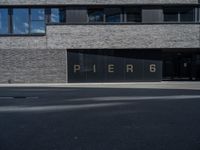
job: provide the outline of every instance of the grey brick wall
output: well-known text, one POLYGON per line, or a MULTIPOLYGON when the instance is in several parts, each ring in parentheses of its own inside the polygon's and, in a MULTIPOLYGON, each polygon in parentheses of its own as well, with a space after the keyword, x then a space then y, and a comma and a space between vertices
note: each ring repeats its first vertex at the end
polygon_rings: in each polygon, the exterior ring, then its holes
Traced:
POLYGON ((70 25, 52 26, 54 25, 47 26, 47 31, 46 36, 27 36, 17 37, 13 36, 9 37, 0 37, 0 49, 56 49, 89 48, 200 48, 200 25, 185 25, 169 24, 167 25, 70 25))
POLYGON ((8 83, 9 79, 12 83, 65 83, 66 81, 66 50, 50 50, 28 49, 21 49, 5 50, 1 49, 0 52, 0 83, 8 83))
POLYGON ((18 37, 20 36, 0 37, 0 83, 7 83, 9 79, 14 83, 65 83, 67 77, 66 68, 67 70, 66 61, 66 49, 87 48, 95 49, 96 48, 123 48, 121 49, 128 48, 200 48, 200 25, 196 24, 197 25, 179 25, 175 24, 161 25, 155 25, 67 25, 55 26, 51 25, 47 26, 47 32, 46 36, 26 36, 18 37))
POLYGON ((68 48, 68 49, 75 48, 200 48, 200 25, 175 25, 169 24, 167 25, 105 25, 83 25, 85 26, 77 25, 55 26, 47 26, 47 47, 52 49, 61 48, 59 49, 68 48))
POLYGON ((198 0, 1 0, 0 3, 0 5, 42 5, 49 4, 47 5, 56 4, 157 4, 155 3, 164 4, 173 4, 177 3, 184 4, 197 4, 198 2, 198 0))
POLYGON ((14 48, 19 49, 46 49, 47 45, 46 47, 46 36, 8 36, 4 37, 0 37, 0 49, 16 49, 14 48))

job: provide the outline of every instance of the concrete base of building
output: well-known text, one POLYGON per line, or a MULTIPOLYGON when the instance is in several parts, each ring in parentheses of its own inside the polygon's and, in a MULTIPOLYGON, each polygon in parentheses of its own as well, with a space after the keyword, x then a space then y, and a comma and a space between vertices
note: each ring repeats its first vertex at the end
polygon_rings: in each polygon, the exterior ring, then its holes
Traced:
POLYGON ((58 83, 52 84, 40 84, 42 83, 34 84, 0 84, 0 86, 1 88, 6 87, 16 88, 21 87, 30 87, 41 88, 45 87, 54 88, 134 88, 151 89, 151 88, 158 89, 187 89, 196 90, 200 90, 200 82, 196 82, 176 81, 172 81, 168 82, 165 81, 161 82, 137 82, 131 83, 133 82, 123 83, 68 83, 62 84, 58 83))

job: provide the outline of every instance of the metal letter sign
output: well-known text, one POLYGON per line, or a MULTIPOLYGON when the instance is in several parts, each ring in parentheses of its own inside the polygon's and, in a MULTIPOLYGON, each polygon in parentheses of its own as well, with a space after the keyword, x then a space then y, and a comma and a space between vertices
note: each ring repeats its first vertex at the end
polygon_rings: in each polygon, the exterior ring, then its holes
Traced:
POLYGON ((162 64, 158 54, 154 51, 148 54, 139 52, 138 53, 134 51, 134 56, 131 56, 132 51, 124 51, 130 54, 129 55, 125 54, 120 54, 120 57, 115 55, 107 54, 107 51, 99 51, 94 56, 95 50, 90 50, 92 51, 87 50, 87 54, 84 50, 69 50, 68 53, 68 74, 69 82, 109 82, 132 81, 160 81, 162 78, 162 64))

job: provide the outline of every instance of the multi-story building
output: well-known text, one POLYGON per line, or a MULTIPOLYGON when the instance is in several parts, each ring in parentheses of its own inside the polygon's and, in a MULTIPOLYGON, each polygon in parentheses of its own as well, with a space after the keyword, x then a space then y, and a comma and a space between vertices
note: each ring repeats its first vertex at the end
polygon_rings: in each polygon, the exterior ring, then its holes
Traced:
POLYGON ((80 82, 115 82, 126 81, 124 82, 145 81, 180 80, 200 80, 200 4, 198 0, 0 0, 0 83, 57 83, 80 82))

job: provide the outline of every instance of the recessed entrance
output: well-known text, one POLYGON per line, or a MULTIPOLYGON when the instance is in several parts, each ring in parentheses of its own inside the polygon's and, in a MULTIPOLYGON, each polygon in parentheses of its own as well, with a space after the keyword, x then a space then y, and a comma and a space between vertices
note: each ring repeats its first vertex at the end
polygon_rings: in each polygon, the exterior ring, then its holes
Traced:
POLYGON ((175 80, 179 81, 183 80, 187 81, 194 80, 200 80, 200 53, 196 50, 176 50, 172 51, 167 51, 163 52, 163 80, 175 80))

